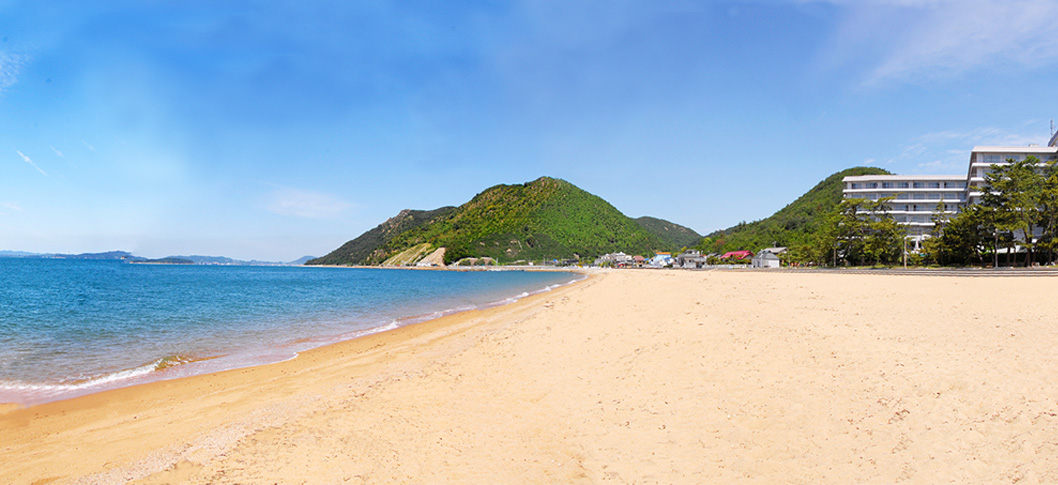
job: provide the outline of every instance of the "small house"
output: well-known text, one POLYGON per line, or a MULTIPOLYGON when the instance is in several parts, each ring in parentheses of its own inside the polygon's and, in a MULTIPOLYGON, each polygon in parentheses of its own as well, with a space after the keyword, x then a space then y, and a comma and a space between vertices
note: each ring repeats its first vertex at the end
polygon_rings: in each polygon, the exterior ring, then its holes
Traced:
POLYGON ((681 268, 694 269, 702 267, 706 262, 706 258, 701 255, 700 251, 696 250, 687 250, 676 257, 675 265, 681 268))
POLYGON ((668 267, 673 265, 674 260, 670 252, 657 252, 654 258, 652 258, 649 264, 652 267, 668 267))
POLYGON ((757 255, 753 257, 752 263, 752 267, 757 268, 779 268, 781 265, 781 260, 779 255, 786 252, 786 247, 763 248, 757 255))

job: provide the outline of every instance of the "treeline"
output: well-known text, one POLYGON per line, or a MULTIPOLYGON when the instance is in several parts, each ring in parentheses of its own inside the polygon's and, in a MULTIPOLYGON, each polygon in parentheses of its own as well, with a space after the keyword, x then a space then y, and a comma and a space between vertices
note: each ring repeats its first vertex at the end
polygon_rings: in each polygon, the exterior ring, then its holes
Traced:
POLYGON ((989 260, 993 266, 1022 263, 1026 266, 1054 262, 1058 243, 1058 166, 1054 161, 1043 163, 1033 155, 1019 161, 1009 159, 1006 165, 991 165, 991 172, 986 175, 980 203, 968 207, 953 217, 935 216, 934 236, 925 241, 924 256, 929 263, 945 265, 985 265, 989 260), (1016 247, 1025 248, 1024 259, 1017 258, 1016 247))
POLYGON ((816 245, 816 234, 831 222, 828 218, 842 200, 843 179, 848 176, 877 175, 890 175, 888 171, 875 167, 854 167, 832 174, 821 181, 800 197, 767 218, 749 223, 741 223, 735 226, 709 234, 693 247, 705 253, 713 253, 722 254, 729 251, 746 250, 756 251, 761 248, 777 246, 796 247, 816 245))
POLYGON ((792 245, 786 259, 789 263, 829 266, 856 265, 890 265, 900 263, 905 256, 909 265, 972 266, 1029 265, 1054 262, 1058 247, 1058 167, 1054 162, 1042 163, 1038 158, 1031 156, 1023 160, 1008 160, 1007 164, 991 166, 981 190, 980 203, 949 211, 943 202, 938 203, 932 217, 934 227, 917 252, 908 252, 907 226, 897 222, 890 213, 892 198, 874 199, 844 199, 824 217, 824 222, 805 244, 792 245))

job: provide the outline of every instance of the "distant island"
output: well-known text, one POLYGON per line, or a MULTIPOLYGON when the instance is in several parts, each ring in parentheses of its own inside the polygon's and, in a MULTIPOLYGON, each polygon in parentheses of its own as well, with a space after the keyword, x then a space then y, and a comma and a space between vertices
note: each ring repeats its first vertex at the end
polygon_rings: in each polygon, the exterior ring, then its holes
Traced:
POLYGON ((166 258, 152 259, 145 259, 137 258, 128 260, 128 262, 135 264, 159 264, 182 265, 192 265, 197 264, 193 261, 188 259, 176 257, 164 257, 166 258))
POLYGON ((113 251, 98 253, 65 254, 57 253, 36 253, 21 251, 0 250, 0 258, 27 258, 81 260, 106 260, 123 261, 131 263, 203 265, 263 266, 300 266, 314 257, 306 256, 290 262, 277 262, 253 260, 247 261, 217 256, 168 256, 163 258, 153 259, 136 256, 126 251, 113 251))

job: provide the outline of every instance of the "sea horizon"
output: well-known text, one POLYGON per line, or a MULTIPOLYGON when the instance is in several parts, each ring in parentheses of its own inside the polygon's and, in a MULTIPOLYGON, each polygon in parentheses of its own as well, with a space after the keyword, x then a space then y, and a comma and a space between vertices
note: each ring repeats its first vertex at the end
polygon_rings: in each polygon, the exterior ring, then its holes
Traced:
POLYGON ((112 261, 0 258, 0 403, 39 404, 132 385, 283 361, 296 357, 299 352, 464 311, 500 305, 582 279, 582 275, 553 271, 386 271, 376 268, 182 265, 143 265, 112 261))

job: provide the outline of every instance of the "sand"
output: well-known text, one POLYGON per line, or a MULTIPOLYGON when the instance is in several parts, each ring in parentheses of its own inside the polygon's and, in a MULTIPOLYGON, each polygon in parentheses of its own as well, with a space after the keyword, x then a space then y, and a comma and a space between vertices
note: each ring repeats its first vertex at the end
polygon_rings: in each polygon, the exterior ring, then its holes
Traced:
POLYGON ((468 483, 612 482, 617 483, 861 483, 920 482, 1058 483, 1058 344, 1058 278, 988 278, 827 274, 804 271, 683 272, 679 271, 616 271, 599 274, 585 282, 498 308, 465 313, 312 351, 284 363, 139 386, 18 410, 0 409, 0 482, 271 483, 457 482, 468 483))

